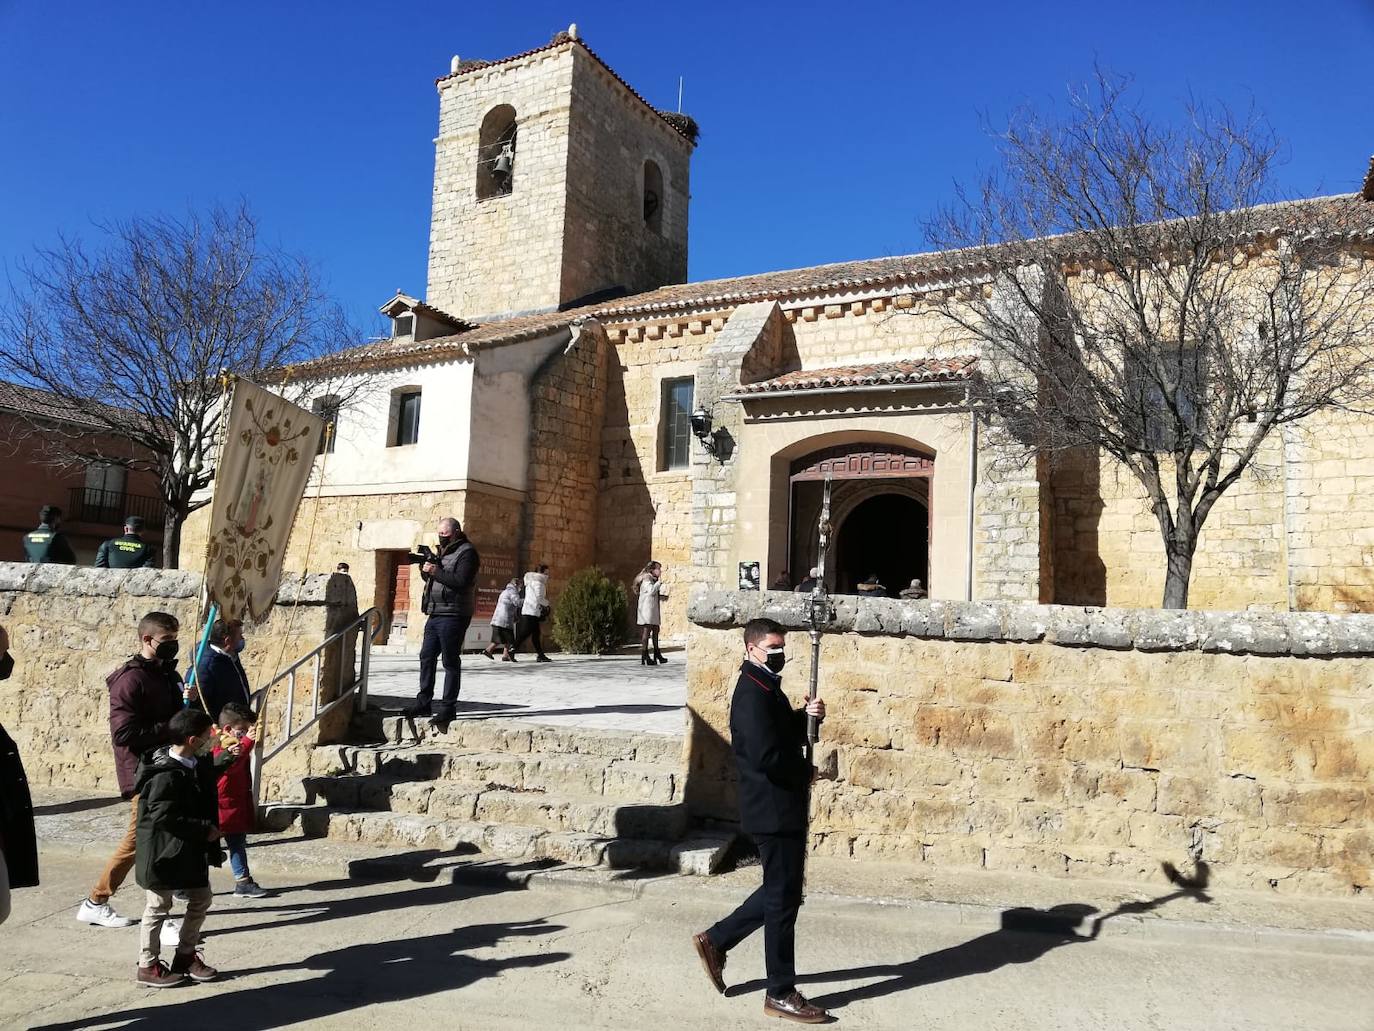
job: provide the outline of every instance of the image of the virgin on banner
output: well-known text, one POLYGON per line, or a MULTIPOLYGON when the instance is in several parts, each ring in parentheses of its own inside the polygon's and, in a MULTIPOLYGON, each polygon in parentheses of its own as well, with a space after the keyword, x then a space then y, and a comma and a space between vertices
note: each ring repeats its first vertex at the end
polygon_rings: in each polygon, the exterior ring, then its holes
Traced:
POLYGON ((207 560, 207 592, 223 618, 262 620, 269 611, 278 589, 287 542, 326 426, 322 419, 244 379, 234 382, 221 456, 214 482, 207 560))

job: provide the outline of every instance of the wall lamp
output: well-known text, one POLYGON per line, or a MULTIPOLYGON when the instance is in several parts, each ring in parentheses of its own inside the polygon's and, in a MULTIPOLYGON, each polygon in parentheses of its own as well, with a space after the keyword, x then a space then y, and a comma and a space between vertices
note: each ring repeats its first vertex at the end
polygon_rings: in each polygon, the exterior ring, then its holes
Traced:
POLYGON ((709 454, 716 456, 718 452, 718 442, 712 434, 713 421, 711 413, 703 405, 698 405, 689 418, 691 430, 709 454))

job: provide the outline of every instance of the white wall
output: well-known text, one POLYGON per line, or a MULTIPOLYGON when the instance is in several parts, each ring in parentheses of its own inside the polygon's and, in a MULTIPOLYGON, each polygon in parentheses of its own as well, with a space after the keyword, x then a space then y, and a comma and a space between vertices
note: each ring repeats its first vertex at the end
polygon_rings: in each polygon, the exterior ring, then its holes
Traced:
MULTIPOLYGON (((472 360, 454 360, 432 365, 379 370, 361 374, 365 384, 339 416, 334 450, 324 463, 324 493, 389 493, 450 486, 467 478, 471 441, 473 378, 472 360), (418 443, 409 446, 387 447, 392 392, 399 387, 418 387, 422 393, 418 443)), ((307 394, 310 399, 331 391, 347 396, 357 378, 307 394)))

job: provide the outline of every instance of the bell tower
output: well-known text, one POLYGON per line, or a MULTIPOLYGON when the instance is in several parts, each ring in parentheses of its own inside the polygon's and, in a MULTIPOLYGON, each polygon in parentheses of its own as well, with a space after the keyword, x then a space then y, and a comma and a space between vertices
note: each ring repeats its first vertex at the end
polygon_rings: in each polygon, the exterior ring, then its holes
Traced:
POLYGON ((453 59, 450 73, 436 81, 440 99, 426 303, 470 322, 515 314, 555 310, 610 291, 641 292, 686 279, 689 170, 695 135, 692 120, 654 110, 578 38, 575 25, 545 46, 495 62, 453 59))

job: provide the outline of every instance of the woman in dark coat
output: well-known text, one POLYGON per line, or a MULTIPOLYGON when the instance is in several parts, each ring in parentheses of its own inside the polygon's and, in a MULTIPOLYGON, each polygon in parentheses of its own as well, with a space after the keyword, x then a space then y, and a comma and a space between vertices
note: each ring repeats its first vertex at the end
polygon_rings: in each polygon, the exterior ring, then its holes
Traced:
MULTIPOLYGON (((0 725, 0 857, 4 858, 0 871, 0 924, 8 917, 10 911, 9 888, 37 886, 39 882, 36 840, 31 796, 17 746, 0 725)), ((0 680, 9 679, 15 662, 8 651, 9 641, 4 628, 0 626, 0 680)))

